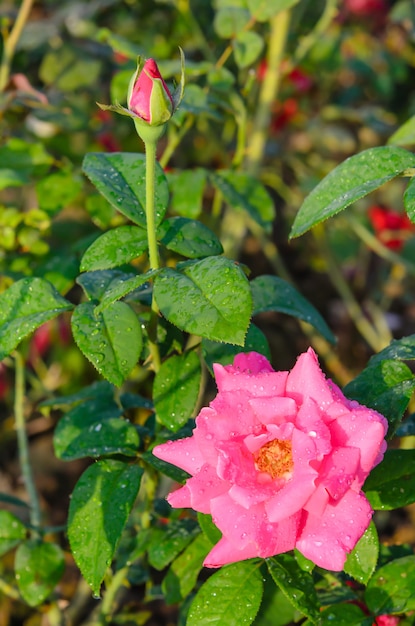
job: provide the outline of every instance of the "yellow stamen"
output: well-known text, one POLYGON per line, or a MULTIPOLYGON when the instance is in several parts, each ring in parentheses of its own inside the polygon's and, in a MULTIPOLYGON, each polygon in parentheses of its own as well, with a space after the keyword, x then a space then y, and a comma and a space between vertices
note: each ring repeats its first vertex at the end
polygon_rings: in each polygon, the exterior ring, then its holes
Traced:
POLYGON ((293 468, 292 449, 291 441, 288 441, 276 439, 265 444, 256 452, 254 456, 257 468, 262 472, 268 473, 273 479, 278 478, 287 478, 290 474, 293 468))

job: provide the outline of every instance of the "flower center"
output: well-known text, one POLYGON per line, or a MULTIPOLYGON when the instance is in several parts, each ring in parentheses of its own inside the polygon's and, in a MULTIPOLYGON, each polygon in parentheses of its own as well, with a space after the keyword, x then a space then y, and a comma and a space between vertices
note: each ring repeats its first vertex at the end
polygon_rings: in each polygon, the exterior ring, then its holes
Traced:
POLYGON ((268 473, 273 479, 278 478, 288 478, 291 473, 293 468, 292 449, 291 441, 288 441, 276 439, 265 444, 256 452, 254 456, 256 464, 258 470, 268 473))

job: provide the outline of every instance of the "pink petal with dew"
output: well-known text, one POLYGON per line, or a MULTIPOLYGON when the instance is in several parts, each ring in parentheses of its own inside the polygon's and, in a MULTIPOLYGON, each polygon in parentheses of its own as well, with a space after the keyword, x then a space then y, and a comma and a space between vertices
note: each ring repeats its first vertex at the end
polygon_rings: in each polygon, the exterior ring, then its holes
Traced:
POLYGON ((222 366, 214 363, 213 367, 217 386, 219 392, 233 392, 243 390, 256 397, 284 395, 285 382, 288 374, 287 372, 274 372, 270 366, 270 370, 255 374, 236 369, 232 366, 222 366))
POLYGON ((216 440, 221 440, 228 439, 240 434, 245 434, 253 432, 258 423, 257 419, 249 404, 249 394, 244 390, 240 390, 237 395, 235 392, 221 392, 210 404, 211 409, 215 411, 216 415, 215 419, 208 418, 204 418, 206 429, 213 437, 216 440))
POLYGON ((294 429, 292 438, 293 472, 291 479, 265 504, 266 511, 271 522, 279 522, 283 519, 299 511, 309 499, 316 488, 316 481, 318 473, 310 464, 315 458, 315 447, 312 438, 298 430, 294 429))
POLYGON ((184 486, 176 490, 171 492, 166 498, 170 505, 174 508, 191 508, 191 494, 186 483, 184 486))
POLYGON ((269 424, 264 432, 257 434, 250 434, 245 437, 243 441, 247 449, 253 454, 259 450, 263 446, 267 443, 276 439, 283 440, 291 440, 294 428, 292 423, 288 422, 280 425, 269 424))
POLYGON ((284 519, 281 524, 271 524, 267 518, 262 504, 255 505, 246 510, 231 499, 226 494, 212 501, 212 516, 215 523, 236 550, 242 549, 249 545, 255 545, 255 556, 265 557, 274 555, 294 548, 297 536, 299 521, 299 516, 284 519))
POLYGON ((308 514, 296 546, 301 552, 305 556, 321 567, 333 571, 342 571, 347 555, 355 546, 369 525, 372 515, 372 510, 369 503, 363 494, 349 490, 342 499, 334 503, 328 502, 323 516, 308 514))
POLYGON ((256 473, 253 456, 242 443, 242 438, 236 440, 222 441, 217 443, 218 453, 218 462, 216 468, 217 473, 220 478, 231 483, 238 482, 243 482, 252 477, 255 477, 256 473))
POLYGON ((329 495, 327 491, 320 483, 309 499, 305 504, 303 508, 306 511, 310 512, 314 515, 318 516, 322 516, 329 501, 329 495))
POLYGON ((288 375, 286 386, 286 395, 294 398, 299 405, 303 403, 306 397, 310 397, 314 399, 316 403, 320 408, 324 408, 330 405, 333 401, 333 397, 328 382, 320 368, 317 357, 313 349, 309 347, 308 351, 299 356, 295 365, 288 375))
POLYGON ((280 396, 275 397, 252 398, 248 401, 258 421, 263 424, 266 425, 270 423, 276 424, 280 424, 286 421, 293 421, 297 412, 297 406, 295 401, 291 398, 280 396))
POLYGON ((218 568, 224 565, 255 557, 257 556, 254 544, 249 544, 242 549, 235 549, 235 546, 229 542, 226 538, 222 537, 219 541, 208 554, 204 560, 203 565, 208 568, 218 568))
POLYGON ((387 430, 387 420, 377 412, 365 407, 361 407, 346 415, 341 416, 331 424, 331 430, 333 441, 333 445, 355 447, 359 448, 361 456, 360 463, 360 467, 357 473, 358 483, 362 484, 373 467, 382 460, 386 445, 384 440, 387 430))
MULTIPOLYGON (((242 485, 234 484, 229 490, 230 497, 238 504, 244 508, 247 509, 254 505, 264 502, 273 496, 277 488, 276 483, 278 482, 272 480, 270 476, 266 474, 269 480, 261 482, 257 481, 248 485, 242 485)), ((281 480, 281 485, 284 483, 281 480)))
POLYGON ((267 358, 263 355, 259 353, 255 352, 249 352, 247 353, 240 353, 235 356, 234 361, 232 366, 234 369, 238 369, 242 371, 246 371, 254 375, 266 372, 274 372, 273 368, 267 358))
POLYGON ((215 470, 208 465, 204 465, 198 474, 187 480, 186 485, 190 495, 190 506, 195 510, 204 513, 210 513, 210 503, 212 499, 229 491, 230 484, 218 477, 215 470))
MULTIPOLYGON (((319 474, 318 483, 323 485, 333 499, 337 500, 341 498, 353 483, 360 463, 360 451, 358 448, 346 447, 334 449, 328 458, 326 458, 324 463, 319 470, 319 474)), ((308 510, 311 511, 310 507, 308 510)))
POLYGON ((313 442, 316 447, 316 456, 319 458, 326 455, 330 452, 332 447, 330 429, 324 422, 322 418, 322 413, 315 401, 311 398, 305 398, 304 402, 299 408, 295 423, 296 427, 312 438, 313 442))
POLYGON ((158 458, 167 462, 175 465, 193 475, 199 471, 204 464, 204 458, 193 437, 186 438, 173 441, 169 441, 163 444, 158 445, 153 448, 152 453, 158 458))

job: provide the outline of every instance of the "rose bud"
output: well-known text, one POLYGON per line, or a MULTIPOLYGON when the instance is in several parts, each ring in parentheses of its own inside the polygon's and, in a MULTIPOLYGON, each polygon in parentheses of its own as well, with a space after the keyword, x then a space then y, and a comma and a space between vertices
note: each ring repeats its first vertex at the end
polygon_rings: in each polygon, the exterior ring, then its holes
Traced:
POLYGON ((152 59, 143 60, 139 57, 137 68, 130 81, 127 98, 128 108, 122 106, 118 103, 111 105, 97 104, 101 109, 114 111, 130 117, 134 120, 138 134, 146 141, 156 140, 162 135, 165 126, 177 108, 183 96, 184 86, 184 57, 183 52, 180 48, 181 60, 181 78, 178 87, 171 93, 160 73, 156 62, 152 59), (154 132, 150 132, 149 127, 154 128, 154 132))

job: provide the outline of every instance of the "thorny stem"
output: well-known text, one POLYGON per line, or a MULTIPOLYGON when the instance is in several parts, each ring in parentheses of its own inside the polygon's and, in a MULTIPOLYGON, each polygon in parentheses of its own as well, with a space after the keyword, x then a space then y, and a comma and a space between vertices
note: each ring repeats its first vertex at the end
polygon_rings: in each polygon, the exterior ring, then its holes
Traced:
MULTIPOLYGON (((145 141, 146 167, 146 212, 147 234, 149 253, 150 268, 156 270, 160 268, 156 232, 155 209, 155 177, 156 153, 157 141, 145 141)), ((160 367, 160 356, 157 341, 157 324, 159 311, 153 295, 152 301, 150 322, 148 328, 149 346, 154 370, 157 372, 160 367)))
POLYGON ((10 73, 11 65, 15 50, 17 44, 30 13, 34 0, 23 0, 14 25, 8 36, 4 38, 3 54, 0 66, 0 93, 4 90, 8 82, 10 73))
POLYGON ((25 382, 24 368, 25 368, 24 360, 20 353, 16 351, 14 354, 15 364, 15 395, 14 404, 15 426, 17 437, 19 460, 25 487, 28 495, 30 508, 30 521, 32 528, 32 535, 38 538, 41 522, 41 515, 40 506, 32 471, 29 455, 29 449, 24 412, 25 382))

